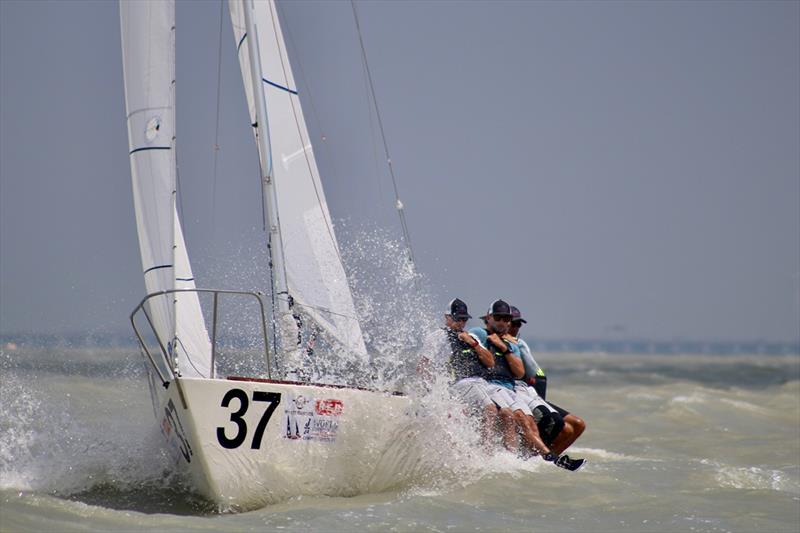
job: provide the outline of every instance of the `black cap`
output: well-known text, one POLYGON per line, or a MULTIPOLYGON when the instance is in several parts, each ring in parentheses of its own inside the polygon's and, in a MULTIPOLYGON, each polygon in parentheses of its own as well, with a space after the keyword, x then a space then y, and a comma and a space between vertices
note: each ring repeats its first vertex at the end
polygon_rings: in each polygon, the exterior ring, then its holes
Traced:
POLYGON ((516 322, 527 323, 527 321, 523 318, 522 317, 520 310, 516 307, 515 306, 511 306, 511 308, 512 322, 516 322))
POLYGON ((468 312, 467 304, 458 298, 455 298, 450 302, 449 307, 449 311, 447 314, 451 315, 454 319, 468 319, 472 317, 468 312))
POLYGON ((499 315, 512 316, 511 307, 508 303, 500 299, 498 299, 492 303, 486 315, 499 315))

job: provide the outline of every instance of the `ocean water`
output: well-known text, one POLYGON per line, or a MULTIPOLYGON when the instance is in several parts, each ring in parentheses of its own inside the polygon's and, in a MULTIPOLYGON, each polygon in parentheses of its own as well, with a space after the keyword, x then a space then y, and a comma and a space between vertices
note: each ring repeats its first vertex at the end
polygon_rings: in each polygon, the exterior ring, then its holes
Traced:
POLYGON ((173 472, 154 419, 141 359, 135 349, 22 348, 0 352, 0 531, 206 530, 211 531, 678 531, 697 532, 800 531, 800 356, 544 354, 536 357, 548 371, 550 399, 587 420, 587 431, 568 453, 588 458, 589 464, 575 474, 535 459, 524 461, 504 452, 489 456, 476 446, 472 429, 433 424, 423 438, 412 441, 437 468, 414 473, 389 492, 340 497, 302 493, 277 504, 244 513, 221 513, 192 493, 173 472))

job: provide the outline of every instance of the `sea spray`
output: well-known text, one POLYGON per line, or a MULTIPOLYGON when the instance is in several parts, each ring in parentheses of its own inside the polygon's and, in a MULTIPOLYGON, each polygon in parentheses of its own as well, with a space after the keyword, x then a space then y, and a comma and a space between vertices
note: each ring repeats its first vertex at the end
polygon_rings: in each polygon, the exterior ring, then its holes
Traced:
POLYGON ((12 367, 10 354, 0 351, 0 487, 9 488, 30 489, 35 481, 35 474, 29 470, 33 464, 37 443, 37 429, 34 414, 40 410, 40 402, 25 386, 12 367))
POLYGON ((101 351, 59 348, 54 350, 25 350, 26 362, 23 368, 16 367, 8 354, 0 354, 0 406, 0 486, 17 490, 43 492, 67 497, 92 490, 99 486, 114 487, 115 491, 164 490, 181 484, 181 480, 174 474, 156 426, 153 422, 145 380, 142 371, 128 377, 96 376, 83 376, 67 371, 68 367, 84 366, 92 362, 91 368, 102 368, 105 361, 112 368, 117 367, 116 359, 132 357, 131 351, 118 349, 101 351), (64 370, 60 373, 53 372, 58 361, 64 370))
POLYGON ((373 382, 384 388, 402 388, 409 379, 414 379, 414 372, 424 347, 422 342, 428 333, 438 327, 441 319, 434 311, 433 298, 430 294, 424 276, 413 269, 403 243, 395 239, 385 230, 379 228, 367 229, 350 229, 346 232, 348 239, 342 250, 353 294, 357 312, 370 356, 368 362, 373 382))

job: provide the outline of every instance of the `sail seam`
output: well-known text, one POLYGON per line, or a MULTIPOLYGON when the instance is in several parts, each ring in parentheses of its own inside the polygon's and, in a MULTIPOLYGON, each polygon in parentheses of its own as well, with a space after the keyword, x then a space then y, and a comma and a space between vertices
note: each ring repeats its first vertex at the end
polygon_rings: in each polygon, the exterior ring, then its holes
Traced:
POLYGON ((170 109, 169 106, 156 106, 152 107, 147 107, 134 110, 127 114, 126 118, 129 119, 134 115, 140 113, 157 110, 166 110, 170 109))

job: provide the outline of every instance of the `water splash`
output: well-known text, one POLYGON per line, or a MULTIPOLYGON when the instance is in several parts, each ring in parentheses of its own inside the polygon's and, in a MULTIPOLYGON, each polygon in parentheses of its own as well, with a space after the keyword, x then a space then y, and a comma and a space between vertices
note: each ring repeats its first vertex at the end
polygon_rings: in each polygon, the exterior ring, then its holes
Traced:
MULTIPOLYGON (((133 509, 133 501, 141 502, 142 498, 130 495, 151 494, 153 501, 169 506, 169 494, 186 492, 186 482, 171 468, 171 461, 164 449, 162 439, 152 419, 146 384, 140 371, 124 378, 104 376, 87 377, 72 375, 65 371, 82 352, 85 359, 99 357, 90 350, 64 352, 60 351, 34 350, 15 353, 15 359, 0 351, 0 486, 0 490, 31 491, 91 502, 100 494, 112 495, 107 503, 133 509), (63 361, 62 373, 54 373, 54 361, 63 361), (14 361, 21 357, 27 360, 23 369, 14 361)), ((119 353, 111 353, 107 359, 118 359, 119 353)), ((180 502, 193 501, 191 495, 180 502)))
POLYGON ((415 272, 407 258, 405 246, 401 241, 392 238, 388 231, 378 228, 368 229, 348 229, 349 239, 342 251, 354 297, 356 307, 370 356, 371 379, 385 388, 403 388, 414 373, 426 334, 438 326, 432 298, 427 288, 427 282, 423 275, 415 272))

